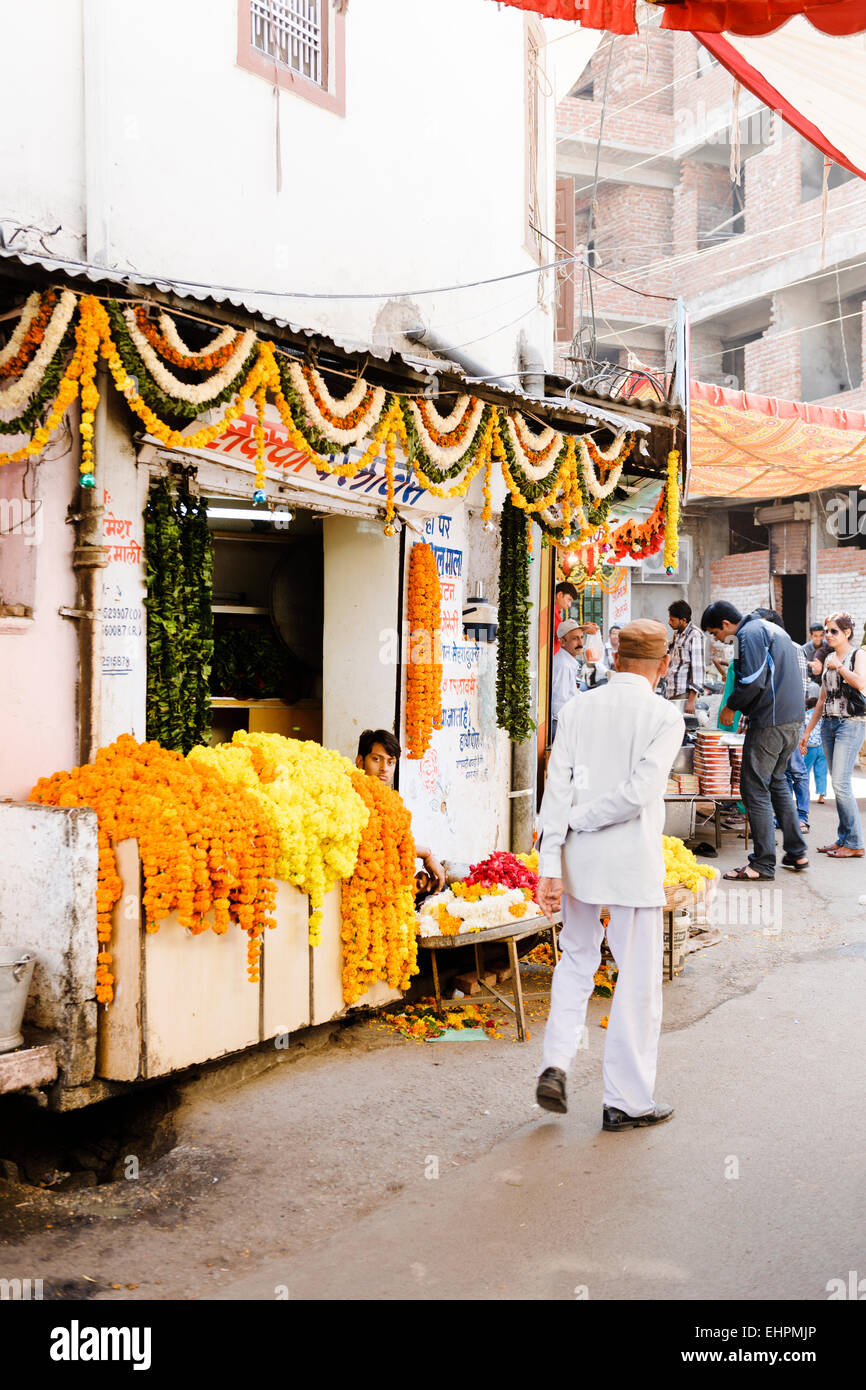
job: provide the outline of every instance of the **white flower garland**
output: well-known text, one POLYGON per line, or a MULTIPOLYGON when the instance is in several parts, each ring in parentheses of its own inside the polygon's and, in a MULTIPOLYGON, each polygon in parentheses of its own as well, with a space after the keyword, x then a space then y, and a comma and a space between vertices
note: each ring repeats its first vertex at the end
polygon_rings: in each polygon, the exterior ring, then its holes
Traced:
POLYGON ((422 447, 429 458, 440 468, 449 468, 462 459, 466 454, 479 427, 484 410, 484 402, 476 399, 471 409, 469 428, 461 444, 449 447, 441 446, 433 440, 424 422, 421 411, 415 400, 409 400, 409 404, 422 447))
POLYGON ((41 301, 41 293, 35 290, 28 296, 17 324, 7 344, 0 351, 0 367, 5 366, 17 353, 22 345, 27 332, 38 311, 41 301))
MULTIPOLYGON (((582 438, 578 443, 581 470, 589 493, 597 500, 603 500, 613 492, 618 484, 625 465, 625 459, 616 465, 604 484, 600 483, 595 465, 582 438)), ((626 436, 624 432, 617 436, 611 448, 607 453, 599 451, 601 457, 605 459, 614 458, 622 447, 626 436)))
POLYGON ((555 467, 564 442, 563 436, 554 431, 550 431, 557 441, 549 456, 540 464, 533 464, 529 459, 524 448, 520 435, 511 416, 507 415, 505 424, 511 444, 521 469, 531 481, 536 482, 548 476, 555 467))
POLYGON ((460 395, 450 415, 444 416, 440 415, 434 402, 430 401, 426 402, 426 409, 435 429, 440 433, 449 433, 461 423, 467 410, 472 407, 473 399, 470 395, 460 395))
MULTIPOLYGON (((357 444, 373 433, 381 418, 387 392, 382 388, 374 388, 370 406, 359 424, 349 429, 338 428, 326 419, 320 410, 306 380, 300 364, 293 362, 289 364, 289 375, 295 389, 301 398, 307 418, 323 437, 337 445, 348 446, 357 444)), ((352 409, 361 404, 368 388, 367 383, 360 379, 349 395, 356 395, 360 386, 364 387, 352 409)), ((331 409, 329 392, 322 390, 323 398, 331 409)), ((316 389, 324 389, 324 384, 316 374, 316 389)), ((335 402, 338 408, 344 407, 344 402, 335 402)), ((342 412, 346 415, 350 413, 350 408, 345 408, 342 412)))
POLYGON ((514 422, 524 448, 537 452, 545 449, 556 435, 556 431, 550 426, 546 427, 537 435, 533 434, 529 429, 523 416, 520 412, 514 412, 514 422))
MULTIPOLYGON (((309 370, 314 382, 316 390, 330 412, 340 420, 344 419, 362 404, 369 388, 368 384, 362 377, 357 380, 348 394, 339 400, 332 396, 322 376, 315 368, 310 366, 309 370)), ((305 376, 299 364, 291 364, 300 375, 305 376)))
POLYGON ((535 903, 527 900, 519 887, 496 894, 486 894, 473 902, 456 896, 448 889, 426 899, 419 910, 419 935, 423 937, 438 936, 442 930, 435 912, 438 905, 443 905, 450 916, 461 918, 462 924, 457 934, 478 931, 520 920, 508 911, 510 906, 525 904, 524 917, 529 918, 540 914, 540 910, 535 903))
POLYGON ((18 415, 29 405, 32 396, 38 389, 47 367, 58 350, 71 321, 77 304, 77 296, 69 289, 63 291, 46 328, 42 343, 22 376, 0 392, 0 410, 18 415))
POLYGON ((178 353, 194 361, 219 351, 239 336, 239 330, 230 325, 226 327, 205 347, 200 350, 194 350, 188 347, 181 338, 174 322, 166 313, 160 313, 159 318, 159 324, 160 330, 167 343, 178 353))
POLYGON ((237 375, 256 344, 256 333, 251 330, 244 332, 235 351, 220 372, 214 374, 201 383, 190 385, 182 382, 167 369, 138 327, 133 309, 127 308, 122 311, 133 342, 146 367, 162 390, 168 395, 194 405, 199 405, 211 400, 225 389, 237 375))

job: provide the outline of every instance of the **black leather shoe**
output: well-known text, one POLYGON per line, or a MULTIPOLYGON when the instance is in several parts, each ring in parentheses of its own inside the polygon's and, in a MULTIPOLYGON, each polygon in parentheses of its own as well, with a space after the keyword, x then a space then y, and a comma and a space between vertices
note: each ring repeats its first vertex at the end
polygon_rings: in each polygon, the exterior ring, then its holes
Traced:
POLYGON ((546 1110, 562 1114, 567 1112, 566 1089, 566 1078, 564 1070, 554 1067, 547 1067, 539 1077, 536 1092, 536 1099, 539 1106, 546 1110))
POLYGON ((638 1116, 632 1116, 619 1109, 611 1107, 603 1107, 603 1130, 618 1131, 659 1124, 671 1118, 674 1112, 673 1107, 669 1105, 657 1104, 652 1112, 638 1116))

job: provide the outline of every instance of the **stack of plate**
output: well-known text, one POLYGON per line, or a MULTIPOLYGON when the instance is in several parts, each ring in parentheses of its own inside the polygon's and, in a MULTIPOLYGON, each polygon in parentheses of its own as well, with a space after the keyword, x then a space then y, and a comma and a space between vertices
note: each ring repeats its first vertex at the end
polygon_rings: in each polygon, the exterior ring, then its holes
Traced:
POLYGON ((700 792, 699 780, 698 776, 692 772, 688 774, 679 774, 677 780, 680 794, 685 794, 696 795, 700 792))
POLYGON ((710 796, 723 796, 731 794, 731 763, 728 746, 721 742, 723 736, 720 731, 700 730, 697 735, 697 746, 695 758, 695 769, 698 775, 701 793, 710 796))
POLYGON ((729 752, 731 767, 731 794, 739 797, 742 762, 742 747, 730 746, 729 752))

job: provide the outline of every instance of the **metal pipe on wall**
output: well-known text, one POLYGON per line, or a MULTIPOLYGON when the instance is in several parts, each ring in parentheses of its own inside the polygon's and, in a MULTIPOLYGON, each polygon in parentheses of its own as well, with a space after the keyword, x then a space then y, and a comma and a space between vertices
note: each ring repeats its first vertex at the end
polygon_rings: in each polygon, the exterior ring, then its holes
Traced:
POLYGON ((98 484, 92 489, 79 488, 77 501, 69 506, 67 520, 76 527, 72 566, 77 582, 76 607, 64 613, 78 621, 79 664, 77 698, 79 764, 92 762, 101 743, 103 600, 102 570, 108 562, 102 532, 103 505, 100 478, 105 475, 100 460, 106 435, 106 401, 107 372, 102 366, 99 370, 99 401, 94 418, 94 473, 98 484))

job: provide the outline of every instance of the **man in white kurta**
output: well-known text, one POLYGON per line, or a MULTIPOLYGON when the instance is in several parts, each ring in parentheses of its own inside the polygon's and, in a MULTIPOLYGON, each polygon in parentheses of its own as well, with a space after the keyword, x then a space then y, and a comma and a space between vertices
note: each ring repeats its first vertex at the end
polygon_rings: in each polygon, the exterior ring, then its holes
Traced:
POLYGON ((603 1128, 617 1130, 656 1123, 671 1116, 671 1107, 655 1104, 654 1095, 662 1004, 664 865, 662 844, 665 784, 684 735, 684 719, 676 707, 653 693, 668 664, 666 631, 661 623, 643 619, 623 626, 610 682, 590 698, 575 697, 561 709, 542 803, 538 902, 549 917, 562 902, 561 958, 554 973, 537 1098, 543 1107, 562 1113, 566 1110, 565 1077, 580 1043, 602 943, 601 907, 609 907, 608 941, 619 971, 610 1013, 604 1053, 603 1128))
POLYGON ((552 670, 551 712, 554 737, 560 709, 578 692, 581 666, 578 656, 583 644, 583 631, 581 625, 572 620, 565 620, 557 627, 557 636, 560 646, 553 659, 552 670))

